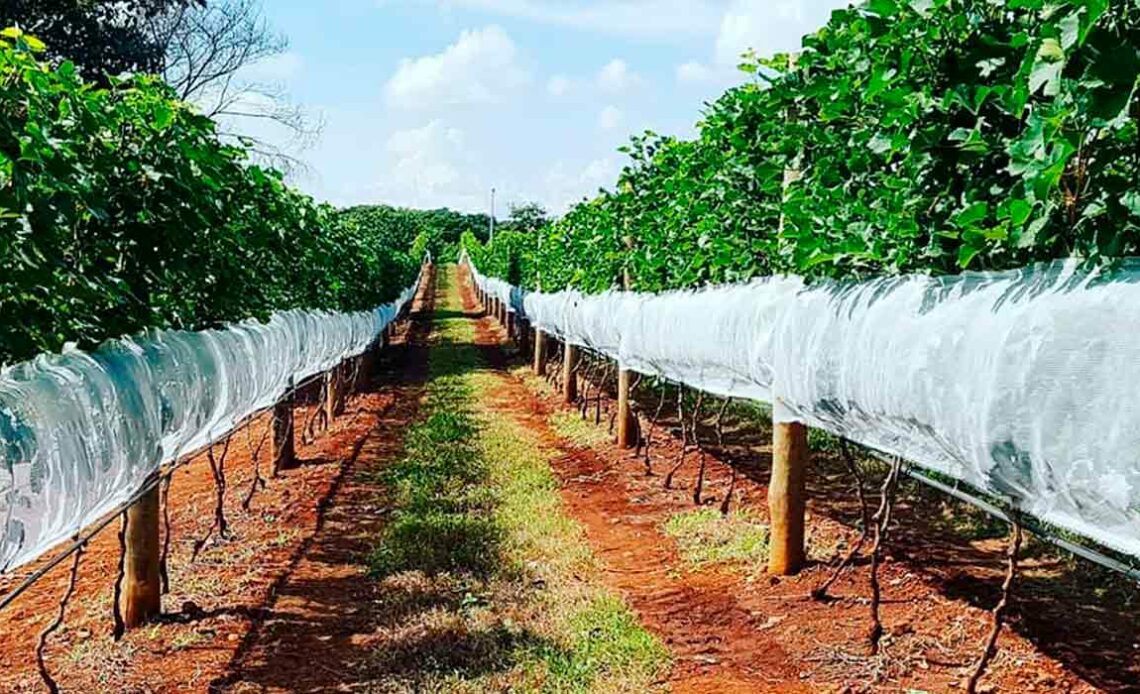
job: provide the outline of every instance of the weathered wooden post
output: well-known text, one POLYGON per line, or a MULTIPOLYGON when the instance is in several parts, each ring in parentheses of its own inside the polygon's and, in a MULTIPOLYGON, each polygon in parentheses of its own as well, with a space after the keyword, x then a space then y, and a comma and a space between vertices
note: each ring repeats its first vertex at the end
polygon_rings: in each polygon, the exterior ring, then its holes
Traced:
POLYGON ((160 515, 159 484, 155 485, 127 509, 124 532, 125 546, 123 561, 123 624, 126 629, 135 629, 161 614, 160 555, 160 515))
MULTIPOLYGON (((637 443, 637 429, 631 407, 630 394, 632 374, 629 370, 621 368, 620 360, 619 363, 617 409, 617 444, 619 448, 626 449, 634 448, 637 443)), ((628 267, 623 270, 622 282, 624 291, 629 292, 633 283, 628 267)), ((632 238, 626 236, 625 243, 627 251, 632 250, 632 238)))
POLYGON ((547 372, 546 356, 547 344, 547 335, 540 329, 535 327, 534 336, 534 356, 533 369, 535 374, 539 376, 545 376, 547 372))
MULTIPOLYGON (((809 455, 806 426, 795 422, 781 422, 773 419, 772 471, 768 494, 769 511, 771 522, 769 560, 769 572, 773 575, 790 575, 800 571, 805 561, 806 470, 809 455)), ((789 187, 802 178, 798 156, 784 169, 783 196, 786 202, 789 187)), ((794 53, 788 55, 789 72, 797 69, 798 55, 794 53)), ((778 228, 782 232, 785 225, 785 215, 781 209, 778 228)), ((799 115, 792 109, 785 116, 788 121, 794 121, 799 115)), ((773 403, 774 415, 780 406, 778 402, 773 403)))
POLYGON ((562 382, 563 397, 564 401, 569 404, 576 401, 578 393, 578 386, 576 372, 579 356, 579 352, 578 348, 568 342, 564 342, 563 384, 562 382))
POLYGON ((279 471, 295 467, 296 460, 294 434, 294 417, 295 383, 292 376, 288 380, 287 391, 274 407, 272 414, 270 444, 270 456, 272 463, 273 476, 277 475, 279 471))
POLYGON ((806 471, 809 455, 806 425, 796 422, 783 422, 773 421, 772 469, 768 492, 768 501, 771 524, 769 554, 769 573, 773 575, 789 575, 797 573, 804 565, 805 555, 806 471))
POLYGON ((326 418, 326 427, 331 427, 336 415, 336 401, 338 396, 339 384, 339 364, 330 369, 324 373, 324 400, 323 405, 326 418))
MULTIPOLYGON (((356 369, 359 383, 359 357, 354 357, 342 362, 336 367, 334 367, 335 379, 339 385, 334 404, 334 415, 340 417, 345 411, 348 399, 354 394, 348 391, 349 386, 348 375, 351 366, 356 369)), ((357 384, 350 384, 354 386, 357 384)))
POLYGON ((618 376, 617 445, 623 449, 630 449, 635 447, 637 443, 637 426, 633 415, 630 401, 631 397, 631 390, 632 372, 626 369, 620 369, 618 376))

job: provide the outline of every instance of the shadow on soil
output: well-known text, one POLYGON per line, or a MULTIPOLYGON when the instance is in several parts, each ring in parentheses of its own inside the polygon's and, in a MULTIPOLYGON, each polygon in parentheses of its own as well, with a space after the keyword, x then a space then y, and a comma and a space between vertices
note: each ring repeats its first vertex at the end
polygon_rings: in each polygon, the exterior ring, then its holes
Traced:
MULTIPOLYGON (((1024 554, 1031 560, 1018 578, 1008 624, 1037 648, 1092 685, 1110 692, 1140 691, 1140 613, 1135 609, 1140 600, 1140 591, 1133 583, 1113 572, 1037 542, 1024 554)), ((900 488, 896 509, 897 526, 892 531, 888 552, 915 572, 927 576, 943 595, 988 610, 998 601, 1003 575, 1006 526, 970 506, 907 478, 900 488)), ((767 486, 771 471, 771 428, 764 413, 750 406, 730 406, 723 425, 723 446, 713 445, 717 438, 713 422, 721 401, 705 399, 699 438, 709 452, 761 486, 767 486)), ((833 446, 813 444, 812 469, 807 481, 810 511, 858 529, 861 515, 853 480, 833 446)), ((652 439, 659 442, 663 436, 681 437, 675 391, 671 386, 652 439)), ((635 392, 636 408, 650 418, 660 405, 659 391, 651 392, 647 382, 635 392)), ((690 454, 673 487, 694 483, 698 456, 690 454)), ((722 481, 715 487, 705 482, 702 496, 704 504, 720 504, 726 489, 722 481)), ((612 375, 607 376, 601 422, 607 422, 615 394, 612 375)), ((872 506, 878 502, 878 472, 866 484, 872 506)), ((561 367, 561 355, 553 349, 547 371, 554 375, 561 367)), ((655 472, 663 478, 674 461, 654 459, 655 472)), ((684 416, 689 423, 694 403, 688 399, 684 416)), ((589 390, 591 401, 598 393, 593 385, 589 390)), ((587 415, 593 419, 595 403, 587 415)))
POLYGON ((351 567, 363 565, 384 520, 384 509, 378 509, 375 488, 359 479, 354 469, 362 455, 371 465, 397 457, 402 446, 402 432, 417 413, 422 389, 427 377, 426 356, 431 310, 429 305, 413 314, 404 339, 381 351, 374 375, 359 387, 360 392, 392 392, 395 400, 384 410, 371 412, 379 422, 355 443, 345 460, 314 459, 303 462, 307 465, 342 463, 342 469, 319 507, 316 530, 293 553, 288 567, 267 591, 263 608, 252 611, 253 622, 223 674, 208 685, 211 692, 275 689, 337 691, 359 682, 358 669, 372 654, 352 643, 352 635, 368 632, 371 627, 371 606, 375 598, 375 583, 351 567), (330 570, 317 581, 298 580, 295 571, 303 560, 323 565, 330 570), (305 600, 304 617, 277 609, 282 600, 296 597, 305 600), (337 532, 325 532, 326 526, 336 526, 337 532))
MULTIPOLYGON (((391 533, 394 517, 388 492, 380 493, 389 464, 404 456, 408 426, 420 417, 422 394, 429 378, 427 354, 432 321, 480 315, 426 307, 414 315, 406 341, 385 351, 376 376, 362 390, 396 392, 395 404, 379 415, 379 425, 359 440, 320 510, 317 530, 293 555, 290 567, 269 590, 264 607, 247 612, 254 624, 228 665, 226 674, 210 683, 208 691, 370 691, 369 682, 398 680, 410 686, 430 675, 459 674, 472 677, 511 669, 521 657, 536 653, 559 654, 559 647, 531 631, 494 624, 474 627, 452 616, 477 606, 478 590, 466 579, 429 581, 434 572, 479 575, 501 562, 496 535, 475 524, 419 524, 398 540, 420 572, 402 573, 383 579, 375 577, 377 539, 391 533), (379 651, 375 635, 382 632, 392 636, 379 651), (426 548, 442 548, 443 552, 426 552, 426 548), (303 561, 307 570, 296 571, 303 561)), ((503 350, 471 347, 481 361, 461 367, 463 371, 503 362, 503 350)), ((341 462, 322 458, 305 461, 311 465, 341 462)))

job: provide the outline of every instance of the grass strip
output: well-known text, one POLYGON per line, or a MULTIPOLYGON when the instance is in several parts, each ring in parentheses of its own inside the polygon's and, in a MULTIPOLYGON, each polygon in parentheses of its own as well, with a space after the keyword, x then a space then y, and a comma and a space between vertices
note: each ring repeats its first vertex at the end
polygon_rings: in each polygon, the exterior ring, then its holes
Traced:
POLYGON ((444 301, 438 312, 422 419, 408 432, 405 454, 380 476, 393 512, 370 557, 370 568, 379 584, 381 645, 373 654, 374 690, 382 691, 473 692, 622 692, 651 690, 668 665, 668 651, 640 625, 620 598, 601 584, 596 564, 579 525, 565 514, 549 462, 553 454, 513 417, 486 404, 503 377, 484 369, 471 320, 462 315, 453 272, 440 273, 444 301))

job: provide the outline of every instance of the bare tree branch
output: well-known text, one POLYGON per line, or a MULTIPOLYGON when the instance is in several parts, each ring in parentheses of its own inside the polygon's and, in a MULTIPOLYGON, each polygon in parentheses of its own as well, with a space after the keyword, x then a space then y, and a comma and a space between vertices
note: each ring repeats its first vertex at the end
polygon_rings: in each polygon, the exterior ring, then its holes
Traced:
POLYGON ((173 9, 150 19, 149 31, 154 41, 165 48, 161 75, 182 100, 196 104, 205 115, 222 122, 222 135, 250 146, 254 160, 292 172, 304 166, 285 150, 302 150, 312 145, 323 129, 323 119, 312 116, 302 107, 290 101, 287 91, 282 84, 257 78, 250 68, 261 62, 286 54, 288 40, 274 31, 264 16, 260 0, 210 0, 201 6, 194 4, 173 9), (279 128, 288 143, 281 147, 262 137, 250 136, 241 123, 270 122, 279 128))

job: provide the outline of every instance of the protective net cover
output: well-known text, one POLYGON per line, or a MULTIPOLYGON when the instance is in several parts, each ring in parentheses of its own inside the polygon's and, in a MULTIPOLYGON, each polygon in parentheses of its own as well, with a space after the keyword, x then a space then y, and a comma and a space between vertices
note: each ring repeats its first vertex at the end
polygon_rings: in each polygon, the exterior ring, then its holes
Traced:
POLYGON ((618 360, 624 367, 717 394, 771 402, 778 421, 799 421, 905 459, 1011 501, 1026 513, 1140 558, 1140 338, 1140 263, 1132 260, 1113 272, 1088 272, 1068 261, 997 273, 969 273, 952 277, 907 276, 862 282, 805 285, 799 278, 775 277, 740 285, 653 295, 616 292, 587 296, 574 292, 524 294, 474 272, 475 280, 547 333, 618 360))
POLYGON ((154 331, 136 337, 110 341, 91 353, 71 349, 57 355, 44 355, 0 371, 0 568, 1 572, 28 562, 130 499, 159 467, 226 435, 249 416, 276 403, 294 384, 365 351, 409 302, 419 281, 392 303, 368 312, 346 313, 287 311, 274 314, 268 323, 250 321, 202 332, 154 331))

